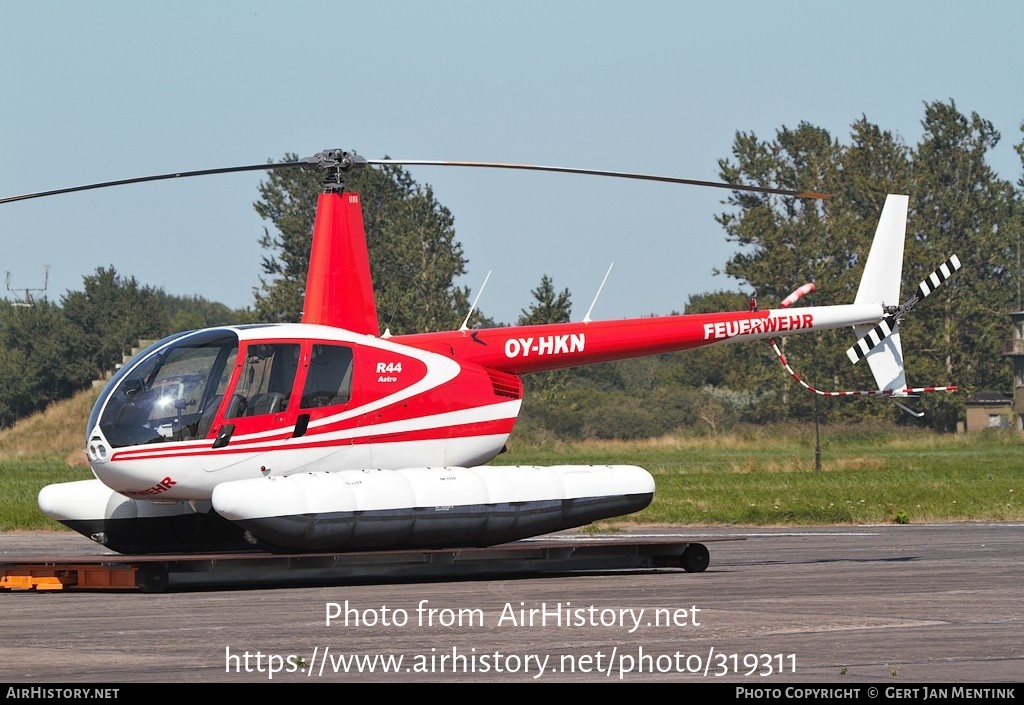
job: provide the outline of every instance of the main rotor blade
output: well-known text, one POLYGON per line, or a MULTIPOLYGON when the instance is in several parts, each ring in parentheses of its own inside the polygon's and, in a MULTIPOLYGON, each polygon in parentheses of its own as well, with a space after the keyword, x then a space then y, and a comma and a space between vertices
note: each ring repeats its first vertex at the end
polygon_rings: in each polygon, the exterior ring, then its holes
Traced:
POLYGON ((190 171, 171 173, 96 183, 0 198, 0 204, 49 196, 115 186, 171 179, 249 171, 255 171, 289 167, 308 167, 310 162, 301 160, 294 162, 266 163, 262 164, 190 171))
POLYGON ((369 164, 373 165, 446 166, 526 170, 567 173, 653 181, 791 196, 800 198, 821 199, 831 198, 831 194, 808 191, 800 191, 748 185, 741 185, 647 174, 567 167, 491 162, 381 159, 367 160, 358 155, 336 150, 326 150, 313 156, 290 162, 282 162, 178 172, 102 182, 0 198, 0 204, 74 192, 138 183, 189 177, 294 167, 331 171, 346 171, 369 164))
POLYGON ((446 166, 512 169, 567 173, 644 180, 764 193, 784 195, 813 199, 828 199, 832 194, 808 191, 801 191, 746 185, 741 185, 647 174, 568 167, 492 162, 379 159, 368 159, 366 163, 374 165, 433 166, 446 166))

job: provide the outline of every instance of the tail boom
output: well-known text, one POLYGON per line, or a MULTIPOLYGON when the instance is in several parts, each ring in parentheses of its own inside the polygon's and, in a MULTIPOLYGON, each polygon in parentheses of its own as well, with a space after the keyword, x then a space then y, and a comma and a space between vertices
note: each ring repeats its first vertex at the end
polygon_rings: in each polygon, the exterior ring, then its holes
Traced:
POLYGON ((438 351, 460 361, 515 374, 522 374, 691 349, 704 346, 764 339, 774 336, 795 334, 860 325, 873 325, 884 315, 881 306, 869 304, 696 314, 600 321, 492 328, 467 331, 399 336, 394 339, 416 347, 438 351))

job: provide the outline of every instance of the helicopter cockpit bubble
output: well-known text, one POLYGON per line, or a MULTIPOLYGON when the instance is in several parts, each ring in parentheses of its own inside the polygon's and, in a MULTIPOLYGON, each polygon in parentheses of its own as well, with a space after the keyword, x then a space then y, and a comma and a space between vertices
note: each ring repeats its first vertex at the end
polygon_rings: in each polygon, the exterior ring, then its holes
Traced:
POLYGON ((150 443, 187 440, 197 437, 200 419, 221 397, 235 363, 238 347, 238 337, 232 330, 213 329, 171 337, 146 349, 124 365, 103 391, 94 408, 89 428, 94 431, 97 427, 111 447, 120 447, 150 443))

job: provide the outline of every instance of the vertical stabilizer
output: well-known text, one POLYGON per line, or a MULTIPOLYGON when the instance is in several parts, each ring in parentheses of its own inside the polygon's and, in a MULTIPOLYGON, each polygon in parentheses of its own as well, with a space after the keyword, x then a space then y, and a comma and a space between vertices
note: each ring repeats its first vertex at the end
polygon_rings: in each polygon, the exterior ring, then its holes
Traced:
POLYGON ((854 303, 859 304, 869 304, 876 303, 892 306, 899 306, 904 246, 909 197, 905 195, 888 195, 883 208, 854 303))
MULTIPOLYGON (((890 195, 886 199, 855 300, 855 304, 877 304, 881 306, 896 307, 900 305, 900 291, 909 197, 905 195, 890 195)), ((907 388, 902 347, 896 321, 891 324, 892 332, 879 342, 865 357, 880 390, 902 390, 907 388)), ((854 326, 858 340, 871 332, 872 325, 854 326)))

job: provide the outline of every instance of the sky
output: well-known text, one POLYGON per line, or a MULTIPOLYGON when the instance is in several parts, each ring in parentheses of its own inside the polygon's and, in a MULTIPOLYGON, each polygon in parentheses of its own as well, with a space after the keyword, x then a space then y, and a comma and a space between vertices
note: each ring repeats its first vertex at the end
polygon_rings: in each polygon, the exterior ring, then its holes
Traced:
MULTIPOLYGON (((161 3, 41 1, 3 3, 0 16, 0 197, 138 176, 254 164, 338 147, 372 158, 514 162, 719 180, 718 161, 729 157, 738 132, 769 140, 782 128, 809 122, 847 144, 851 125, 862 117, 916 145, 926 103, 953 100, 961 113, 990 120, 1003 138, 988 160, 1001 177, 1016 182, 1023 172, 1013 145, 1021 143, 1020 41, 1024 4, 1014 0, 827 3, 799 0, 716 3, 640 0, 631 4, 604 0, 248 2, 233 0, 161 3)), ((716 274, 736 250, 714 218, 727 210, 722 190, 577 175, 411 166, 409 172, 451 211, 468 266, 462 279, 483 312, 500 322, 514 323, 545 274, 572 294, 574 320, 583 319, 611 266, 612 270, 590 315, 594 320, 682 312, 691 295, 743 287, 725 274, 716 274)), ((0 205, 0 272, 8 273, 3 295, 15 301, 30 292, 57 301, 102 266, 179 296, 197 295, 236 308, 250 307, 261 276, 259 239, 267 225, 253 210, 264 171, 132 185, 0 205)))

